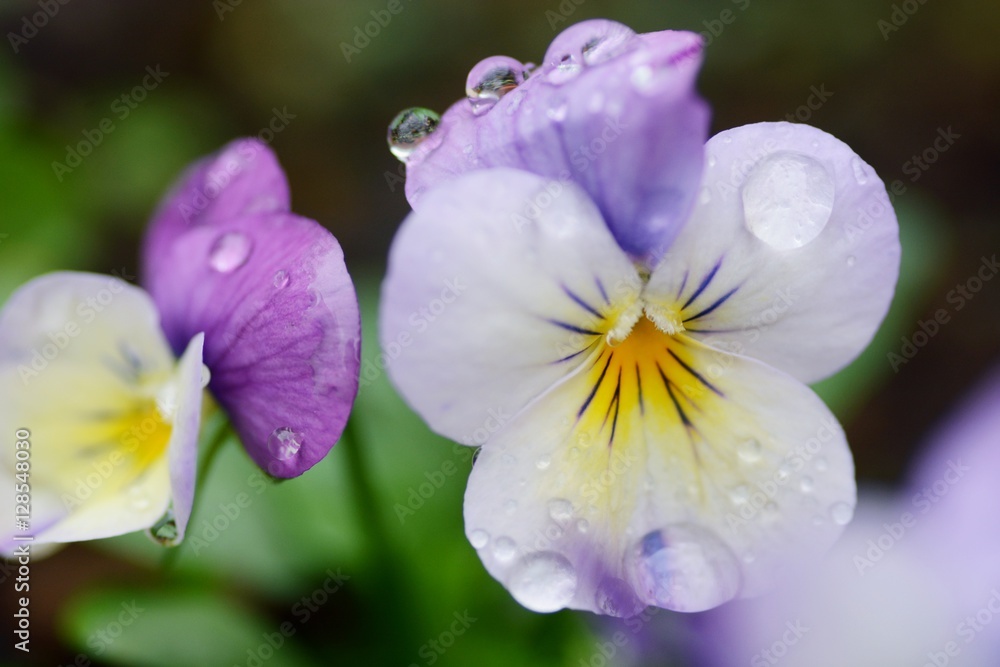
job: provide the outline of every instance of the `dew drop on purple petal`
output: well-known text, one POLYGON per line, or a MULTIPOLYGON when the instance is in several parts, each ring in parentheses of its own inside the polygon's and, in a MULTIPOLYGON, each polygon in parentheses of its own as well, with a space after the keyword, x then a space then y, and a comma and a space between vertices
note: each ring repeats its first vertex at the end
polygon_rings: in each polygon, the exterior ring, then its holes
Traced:
POLYGON ((240 232, 226 232, 215 241, 209 251, 208 261, 211 268, 220 273, 229 273, 243 266, 248 260, 252 247, 252 241, 244 234, 240 232))
POLYGON ((273 284, 275 288, 280 289, 287 287, 290 281, 290 278, 287 271, 283 270, 278 270, 275 274, 273 278, 273 284))
POLYGON ((621 618, 633 616, 642 610, 642 605, 627 582, 617 577, 605 577, 598 586, 595 595, 595 603, 598 609, 603 613, 610 616, 621 618))
POLYGON ((479 115, 488 111, 504 96, 515 89, 526 79, 526 71, 524 65, 515 59, 505 56, 494 56, 481 61, 470 70, 466 84, 466 94, 475 115, 479 115))
POLYGON ((295 432, 291 427, 281 427, 274 430, 268 438, 268 448, 270 453, 279 460, 286 461, 293 459, 298 453, 304 441, 302 434, 295 432))
POLYGON ((395 157, 405 163, 416 148, 435 132, 440 122, 440 116, 427 108, 413 107, 400 112, 390 123, 387 134, 387 140, 390 150, 395 157))
POLYGON ((598 65, 612 59, 625 52, 635 36, 635 32, 623 24, 604 20, 589 20, 570 26, 554 39, 545 55, 545 65, 552 66, 574 67, 578 70, 586 66, 598 65))
POLYGON ((743 185, 741 193, 746 227, 753 234, 768 245, 778 250, 787 250, 804 246, 816 238, 824 229, 832 213, 835 193, 834 183, 824 165, 812 157, 789 151, 778 151, 763 158, 752 168, 743 185))

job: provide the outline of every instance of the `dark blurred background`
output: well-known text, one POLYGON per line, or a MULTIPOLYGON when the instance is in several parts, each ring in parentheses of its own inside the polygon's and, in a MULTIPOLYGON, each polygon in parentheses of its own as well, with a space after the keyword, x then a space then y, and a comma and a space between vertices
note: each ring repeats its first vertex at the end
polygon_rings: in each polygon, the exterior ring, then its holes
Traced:
MULTIPOLYGON (((368 358, 373 357, 376 290, 393 232, 409 210, 402 190, 400 165, 385 148, 386 125, 402 107, 423 106, 442 111, 464 93, 465 74, 480 58, 501 53, 537 62, 558 30, 589 17, 611 17, 641 32, 672 28, 704 32, 708 46, 699 88, 714 110, 713 132, 756 121, 792 119, 813 124, 845 141, 900 193, 895 199, 904 245, 904 265, 894 310, 872 348, 846 372, 818 386, 847 429, 861 481, 893 485, 935 425, 985 370, 1000 361, 1000 277, 967 297, 958 292, 1000 249, 1000 150, 1000 5, 969 0, 846 1, 836 2, 572 0, 490 2, 399 0, 400 13, 387 14, 387 0, 344 2, 257 0, 68 0, 4 1, 0 16, 0 302, 19 284, 47 270, 137 271, 137 245, 156 202, 185 164, 235 138, 279 126, 271 144, 288 173, 296 212, 318 220, 340 238, 363 300, 368 358), (950 320, 925 338, 913 335, 942 308, 950 320)), ((343 457, 334 456, 300 481, 271 489, 202 553, 184 552, 172 568, 159 567, 160 553, 140 536, 71 547, 35 564, 32 576, 33 664, 70 664, 82 654, 94 664, 253 664, 255 647, 286 619, 299 627, 293 605, 341 568, 352 577, 301 626, 301 630, 262 664, 505 664, 595 664, 594 646, 609 629, 585 613, 538 616, 522 610, 486 575, 461 530, 461 498, 468 456, 428 433, 381 379, 362 393, 358 403, 374 487, 361 497, 343 457), (401 520, 392 508, 449 460, 460 470, 414 517, 401 520), (151 609, 110 643, 93 637, 94 628, 110 628, 122 601, 137 596, 151 609), (425 648, 466 608, 477 621, 445 652, 425 648), (226 648, 201 654, 191 646, 211 640, 226 648)), ((247 487, 254 470, 235 446, 209 480, 203 516, 247 487)), ((648 664, 684 664, 681 649, 648 664)))

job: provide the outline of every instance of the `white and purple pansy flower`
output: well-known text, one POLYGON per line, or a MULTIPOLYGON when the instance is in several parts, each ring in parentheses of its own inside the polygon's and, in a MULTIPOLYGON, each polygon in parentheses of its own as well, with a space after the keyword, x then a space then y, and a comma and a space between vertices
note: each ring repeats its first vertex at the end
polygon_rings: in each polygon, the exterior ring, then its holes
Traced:
MULTIPOLYGON (((0 312, 0 374, 10 396, 0 406, 0 426, 8 432, 30 432, 32 509, 31 528, 35 543, 88 540, 145 529, 166 545, 182 540, 193 503, 204 386, 223 409, 251 458, 274 478, 297 477, 323 458, 341 435, 357 391, 361 323, 354 289, 336 239, 316 222, 291 214, 286 180, 272 152, 260 142, 241 139, 192 167, 162 204, 150 226, 144 248, 144 290, 109 276, 70 272, 53 273, 35 279, 16 290, 0 312)), ((19 484, 14 459, 4 462, 5 480, 19 484)), ((13 534, 4 533, 1 547, 9 551, 13 534)))
POLYGON ((542 613, 569 607, 625 617, 649 605, 691 612, 764 591, 786 568, 812 562, 829 548, 852 517, 856 495, 852 458, 840 425, 808 385, 841 369, 867 345, 889 307, 899 267, 898 226, 881 180, 847 145, 814 127, 762 122, 707 137, 708 109, 693 88, 703 52, 698 35, 676 31, 637 35, 621 24, 588 20, 558 35, 538 68, 497 56, 472 69, 467 95, 439 119, 420 109, 402 113, 390 128, 390 145, 407 164, 407 193, 413 210, 393 243, 381 308, 382 341, 411 340, 388 371, 404 397, 436 432, 482 449, 470 476, 465 501, 466 534, 487 568, 523 606, 542 613), (437 301, 448 284, 463 286, 460 294, 415 329, 411 315, 437 301))

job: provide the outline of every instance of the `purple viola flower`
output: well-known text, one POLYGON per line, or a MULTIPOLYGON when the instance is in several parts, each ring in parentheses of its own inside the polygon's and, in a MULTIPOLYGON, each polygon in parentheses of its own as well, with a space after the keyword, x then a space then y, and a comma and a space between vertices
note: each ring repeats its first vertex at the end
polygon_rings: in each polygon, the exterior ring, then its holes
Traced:
POLYGON ((649 605, 693 612, 763 591, 792 567, 814 561, 829 548, 852 517, 855 499, 852 459, 841 426, 807 385, 841 369, 867 345, 889 307, 899 266, 898 227, 882 181, 848 146, 814 127, 762 122, 707 137, 708 110, 693 88, 702 53, 699 36, 681 31, 638 35, 620 24, 588 20, 559 35, 537 69, 497 56, 472 68, 465 98, 438 119, 422 109, 402 113, 390 128, 390 146, 407 164, 407 194, 414 209, 394 241, 381 306, 382 342, 409 341, 388 372, 404 397, 435 431, 466 444, 482 445, 465 497, 466 533, 489 571, 527 608, 545 612, 567 607, 626 617, 649 605))
MULTIPOLYGON (((64 271, 36 278, 17 290, 0 311, 0 382, 11 389, 0 410, 0 424, 30 451, 30 466, 19 453, 3 461, 4 503, 22 493, 30 478, 32 515, 18 530, 30 533, 35 544, 94 539, 144 529, 163 544, 176 544, 183 538, 193 503, 204 388, 207 384, 255 462, 275 477, 296 477, 324 458, 344 429, 358 386, 360 323, 355 293, 336 239, 316 222, 290 214, 286 181, 272 153, 261 142, 237 141, 193 167, 158 210, 145 243, 145 291, 116 278, 64 271)), ((11 552, 18 531, 0 533, 0 551, 11 552)))
POLYGON ((240 140, 193 166, 163 203, 153 219, 145 241, 143 282, 161 313, 164 332, 176 352, 196 333, 205 332, 204 362, 212 374, 209 390, 226 412, 252 460, 275 477, 295 477, 319 462, 340 437, 357 393, 360 352, 360 318, 355 291, 345 265, 342 251, 334 236, 314 221, 291 214, 288 185, 272 152, 257 140, 240 140))
POLYGON ((738 664, 845 665, 994 665, 1000 657, 1000 522, 995 514, 1000 498, 996 481, 1000 468, 1000 374, 995 373, 931 440, 909 481, 899 493, 862 491, 857 519, 812 577, 791 578, 767 596, 729 605, 694 619, 694 642, 705 666, 738 664))

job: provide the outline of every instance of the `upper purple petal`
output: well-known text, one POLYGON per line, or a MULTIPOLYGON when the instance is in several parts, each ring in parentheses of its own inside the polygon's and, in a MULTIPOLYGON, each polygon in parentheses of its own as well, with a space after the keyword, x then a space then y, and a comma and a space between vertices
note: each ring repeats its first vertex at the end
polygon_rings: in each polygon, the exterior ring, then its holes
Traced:
MULTIPOLYGON (((545 62, 484 112, 480 102, 478 115, 468 99, 457 102, 443 116, 435 132, 416 148, 407 161, 407 197, 416 209, 424 191, 471 169, 506 166, 580 184, 597 204, 620 246, 635 258, 654 264, 665 252, 693 206, 702 171, 704 142, 707 138, 709 110, 694 88, 702 57, 702 39, 695 33, 672 31, 636 35, 626 27, 610 21, 596 20, 576 24, 559 35, 550 47, 545 62)), ((509 58, 488 59, 507 64, 509 58)))
POLYGON ((191 229, 241 215, 266 212, 282 212, 290 210, 290 196, 286 178, 273 152, 263 143, 255 139, 239 139, 228 144, 215 154, 205 157, 189 167, 161 202, 147 230, 143 246, 143 283, 151 289, 157 280, 167 279, 170 272, 163 265, 169 248, 178 237, 191 229))
POLYGON ((160 311, 164 332, 176 352, 200 331, 205 333, 204 362, 212 373, 210 389, 226 411, 253 461, 276 477, 296 477, 322 459, 340 437, 358 389, 360 320, 356 295, 337 240, 317 222, 284 212, 212 220, 185 233, 163 250, 149 289, 160 311))

